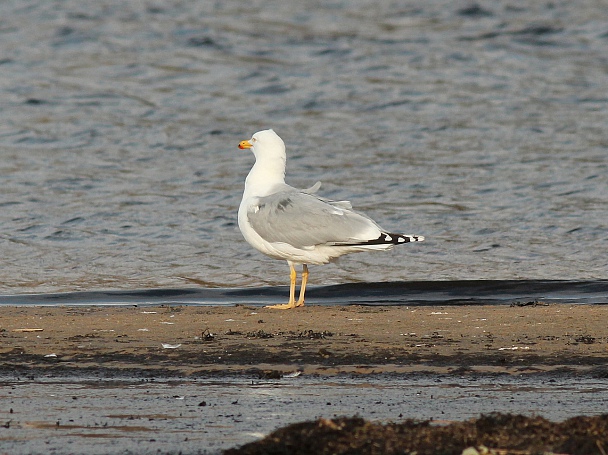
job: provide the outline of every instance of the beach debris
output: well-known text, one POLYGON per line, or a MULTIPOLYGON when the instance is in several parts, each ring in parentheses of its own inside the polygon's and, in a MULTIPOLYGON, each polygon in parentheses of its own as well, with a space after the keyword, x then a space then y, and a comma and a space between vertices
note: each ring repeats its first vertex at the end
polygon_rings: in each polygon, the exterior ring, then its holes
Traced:
POLYGON ((302 373, 302 371, 294 371, 294 372, 283 375, 283 378, 287 378, 285 379, 291 378, 295 378, 301 375, 302 373))
POLYGON ((169 322, 163 321, 159 323, 162 324, 173 325, 176 323, 172 322, 169 322))
POLYGON ((481 446, 477 448, 473 447, 469 447, 463 450, 462 455, 485 455, 490 453, 486 447, 485 446, 481 446))
POLYGON ((142 311, 141 314, 157 314, 157 311, 142 311))
POLYGON ((162 343, 163 350, 164 349, 176 349, 180 347, 181 347, 182 344, 176 344, 162 343))
POLYGON ((43 357, 47 358, 55 358, 58 356, 54 353, 50 353, 52 354, 48 354, 43 357))
POLYGON ((247 432, 249 433, 245 433, 253 439, 261 439, 267 436, 267 433, 257 432, 247 432))
POLYGON ((318 355, 323 356, 321 357, 327 358, 331 357, 333 354, 332 352, 324 348, 320 348, 318 351, 318 355))
POLYGON ((342 425, 332 420, 324 418, 320 418, 318 421, 318 427, 321 428, 328 428, 335 431, 339 431, 343 429, 345 425, 342 425))
POLYGON ((258 371, 258 378, 261 379, 281 379, 283 375, 280 371, 276 370, 262 370, 258 371))
POLYGON ((320 339, 324 339, 328 337, 332 337, 334 335, 332 332, 325 330, 320 332, 311 330, 309 329, 298 333, 297 337, 299 338, 320 339))
POLYGON ((214 341, 215 339, 215 335, 210 332, 209 328, 206 328, 206 329, 202 331, 201 336, 202 341, 207 342, 214 341))
POLYGON ((252 338, 265 339, 274 338, 274 335, 263 330, 257 330, 259 331, 248 332, 246 335, 247 338, 252 338))
POLYGON ((591 344, 595 343, 596 339, 596 338, 590 335, 580 335, 575 338, 575 341, 581 343, 587 344, 591 344))
POLYGON ((606 455, 605 445, 607 440, 605 416, 589 417, 574 417, 561 423, 553 423, 543 418, 494 413, 464 422, 455 422, 444 425, 434 425, 432 421, 420 421, 409 419, 401 423, 373 423, 358 417, 321 418, 315 421, 292 424, 274 431, 263 439, 223 452, 227 455, 281 453, 299 454, 322 453, 329 446, 334 454, 392 453, 425 454, 498 455, 564 455, 569 454, 588 455, 592 454, 606 455), (492 442, 473 446, 469 445, 475 440, 492 442), (491 444, 497 448, 487 447, 491 444))
POLYGON ((513 301, 510 305, 510 307, 514 307, 535 306, 549 306, 549 304, 543 301, 539 301, 538 299, 533 299, 535 300, 525 301, 517 301, 519 300, 513 301))
POLYGON ((506 347, 498 348, 499 351, 512 350, 528 350, 531 348, 528 346, 514 346, 510 347, 506 347))
POLYGON ((33 332, 40 332, 44 330, 45 329, 39 328, 16 328, 18 329, 13 329, 12 332, 24 333, 33 332))

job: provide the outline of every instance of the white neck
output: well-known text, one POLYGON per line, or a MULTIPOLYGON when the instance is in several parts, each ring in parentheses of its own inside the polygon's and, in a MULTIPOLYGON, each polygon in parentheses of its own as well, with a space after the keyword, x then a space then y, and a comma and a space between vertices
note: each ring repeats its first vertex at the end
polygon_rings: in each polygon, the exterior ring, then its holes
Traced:
POLYGON ((246 179, 244 197, 263 197, 271 194, 271 189, 277 185, 285 183, 285 158, 281 159, 265 159, 258 157, 255 164, 250 171, 246 179))

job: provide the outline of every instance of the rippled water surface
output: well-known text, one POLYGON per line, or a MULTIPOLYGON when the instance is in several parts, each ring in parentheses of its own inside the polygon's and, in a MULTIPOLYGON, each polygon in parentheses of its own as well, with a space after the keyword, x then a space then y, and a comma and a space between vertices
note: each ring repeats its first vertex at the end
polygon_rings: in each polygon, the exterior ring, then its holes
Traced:
POLYGON ((223 287, 286 284, 287 265, 262 256, 244 242, 235 221, 245 176, 254 161, 250 153, 237 150, 237 143, 259 129, 273 127, 288 145, 288 182, 301 188, 323 180, 322 196, 349 200, 388 229, 427 236, 427 241, 385 253, 351 255, 332 265, 312 269, 311 284, 374 281, 485 279, 600 279, 608 276, 608 105, 608 11, 602 1, 498 2, 476 5, 463 1, 406 2, 351 0, 326 2, 268 1, 28 1, 3 1, 0 19, 0 291, 6 293, 189 286, 223 287))

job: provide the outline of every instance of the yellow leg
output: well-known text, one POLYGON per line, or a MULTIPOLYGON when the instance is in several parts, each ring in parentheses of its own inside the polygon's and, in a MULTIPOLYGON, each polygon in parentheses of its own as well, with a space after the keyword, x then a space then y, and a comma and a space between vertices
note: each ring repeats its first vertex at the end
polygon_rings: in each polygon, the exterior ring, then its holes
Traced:
POLYGON ((289 301, 287 305, 291 308, 295 306, 295 290, 297 277, 297 273, 295 268, 294 268, 293 264, 289 263, 290 269, 290 294, 289 301))
POLYGON ((299 299, 295 305, 297 307, 304 306, 304 299, 306 286, 308 279, 309 271, 308 273, 308 268, 306 264, 303 264, 302 275, 302 281, 299 295, 299 299))
POLYGON ((297 305, 296 303, 295 298, 295 290, 297 275, 297 273, 292 263, 289 261, 290 271, 290 296, 288 304, 279 304, 266 306, 266 308, 279 309, 290 309, 303 305, 303 301, 301 305, 299 305, 299 300, 297 305))

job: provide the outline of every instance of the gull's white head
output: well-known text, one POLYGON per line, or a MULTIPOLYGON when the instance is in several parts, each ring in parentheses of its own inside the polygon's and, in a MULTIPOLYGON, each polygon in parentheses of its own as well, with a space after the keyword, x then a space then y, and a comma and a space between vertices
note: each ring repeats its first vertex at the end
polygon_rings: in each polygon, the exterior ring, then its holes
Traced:
POLYGON ((285 145, 283 140, 271 129, 260 131, 255 133, 250 140, 241 141, 239 144, 239 149, 251 149, 257 159, 262 157, 274 159, 279 158, 285 159, 285 145))

